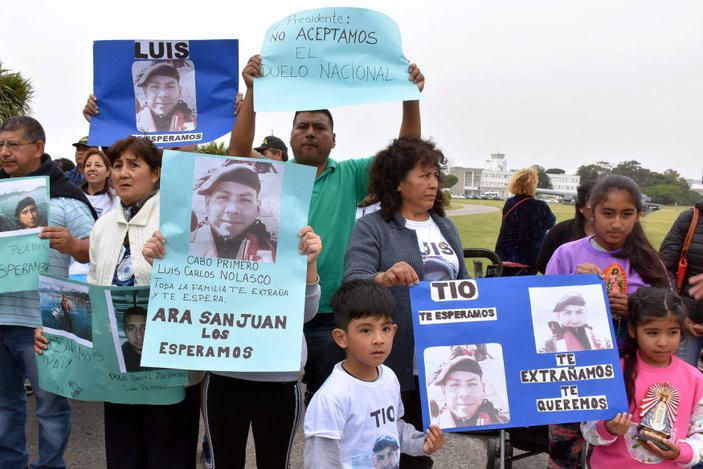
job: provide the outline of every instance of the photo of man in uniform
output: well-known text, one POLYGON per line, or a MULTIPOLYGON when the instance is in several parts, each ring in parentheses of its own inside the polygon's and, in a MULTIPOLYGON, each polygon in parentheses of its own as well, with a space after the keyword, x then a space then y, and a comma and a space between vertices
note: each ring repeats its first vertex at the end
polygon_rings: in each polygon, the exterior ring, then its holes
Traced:
POLYGON ((608 349, 613 348, 610 339, 595 333, 592 326, 586 323, 587 315, 586 302, 582 296, 578 294, 564 296, 558 301, 553 310, 556 316, 556 321, 549 321, 548 325, 552 335, 543 343, 538 353, 571 352, 587 350, 608 349))
MULTIPOLYGON (((135 76, 135 87, 141 88, 144 102, 137 101, 136 129, 144 133, 175 131, 193 131, 197 126, 197 120, 195 111, 190 109, 186 102, 182 99, 183 93, 181 82, 181 74, 176 66, 169 61, 154 61, 135 76)), ((178 60, 179 65, 187 68, 191 62, 178 60)), ((194 93, 195 88, 193 83, 192 89, 194 93)))
POLYGON ((139 306, 133 306, 125 311, 123 317, 123 322, 124 330, 127 340, 121 347, 125 365, 126 372, 136 372, 145 370, 140 364, 145 331, 147 310, 139 306))
POLYGON ((261 210, 260 192, 261 184, 258 174, 247 165, 242 163, 225 165, 212 174, 196 192, 205 197, 206 217, 191 234, 191 241, 189 247, 189 255, 266 262, 275 262, 276 245, 266 227, 258 218, 261 210))
POLYGON ((468 356, 464 355, 455 357, 440 366, 433 383, 440 386, 444 401, 444 406, 440 408, 437 417, 433 416, 431 420, 441 428, 450 428, 487 425, 503 423, 508 421, 490 401, 485 398, 486 392, 483 380, 483 372, 479 363, 468 356))

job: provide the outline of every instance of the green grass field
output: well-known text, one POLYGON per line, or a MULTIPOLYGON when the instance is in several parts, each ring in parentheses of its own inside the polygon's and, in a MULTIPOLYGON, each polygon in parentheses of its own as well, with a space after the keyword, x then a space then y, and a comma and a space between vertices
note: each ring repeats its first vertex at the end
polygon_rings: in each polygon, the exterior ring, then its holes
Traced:
MULTIPOLYGON (((456 208, 463 204, 487 205, 497 207, 498 211, 489 213, 459 216, 449 216, 456 224, 460 234, 463 246, 469 248, 485 248, 494 250, 501 223, 501 211, 504 201, 466 201, 453 199, 451 209, 456 208)), ((667 206, 662 209, 644 216, 641 221, 648 238, 657 251, 662 241, 680 212, 689 207, 683 206, 667 206)), ((549 204, 550 208, 557 217, 557 223, 566 219, 573 218, 575 209, 573 205, 556 204, 549 204)))

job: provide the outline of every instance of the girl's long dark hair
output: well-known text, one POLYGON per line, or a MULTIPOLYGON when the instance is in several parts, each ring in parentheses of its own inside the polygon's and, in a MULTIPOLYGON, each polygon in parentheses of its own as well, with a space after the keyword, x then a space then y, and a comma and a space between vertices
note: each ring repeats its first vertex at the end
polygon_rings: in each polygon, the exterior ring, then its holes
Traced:
MULTIPOLYGON (((665 268, 656 251, 647 238, 638 220, 619 252, 612 255, 616 257, 629 259, 631 269, 638 273, 648 285, 659 287, 670 287, 669 279, 665 268)), ((636 183, 630 178, 626 176, 611 174, 598 181, 591 192, 590 203, 595 218, 596 215, 596 207, 603 202, 610 192, 618 190, 623 190, 629 193, 639 215, 642 215, 642 195, 636 183)))
MULTIPOLYGON (((672 316, 682 328, 686 314, 686 308, 680 296, 672 290, 663 288, 641 287, 628 300, 628 327, 631 333, 635 333, 638 326, 644 325, 653 320, 666 318, 672 316)), ((623 374, 628 401, 631 411, 634 404, 634 385, 637 375, 637 352, 639 348, 637 340, 629 334, 620 352, 623 362, 623 374)))

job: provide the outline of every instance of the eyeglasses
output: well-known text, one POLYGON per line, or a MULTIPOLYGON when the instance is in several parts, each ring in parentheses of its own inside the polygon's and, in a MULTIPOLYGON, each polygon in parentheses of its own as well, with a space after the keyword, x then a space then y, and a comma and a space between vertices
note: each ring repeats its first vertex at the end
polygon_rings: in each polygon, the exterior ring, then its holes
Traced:
POLYGON ((26 145, 31 145, 37 142, 32 142, 22 143, 10 141, 4 142, 6 141, 0 141, 0 149, 1 151, 3 147, 7 147, 8 150, 12 152, 17 151, 21 146, 26 145))

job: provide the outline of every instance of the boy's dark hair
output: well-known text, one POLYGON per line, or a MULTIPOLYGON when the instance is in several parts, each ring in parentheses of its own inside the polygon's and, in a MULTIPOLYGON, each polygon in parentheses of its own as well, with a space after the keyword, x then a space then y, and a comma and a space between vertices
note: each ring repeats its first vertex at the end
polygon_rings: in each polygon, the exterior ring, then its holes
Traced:
POLYGON ((336 327, 346 331, 352 320, 367 317, 383 317, 393 321, 395 314, 395 299, 387 288, 375 281, 358 279, 347 282, 341 285, 331 298, 330 304, 334 312, 336 327))

